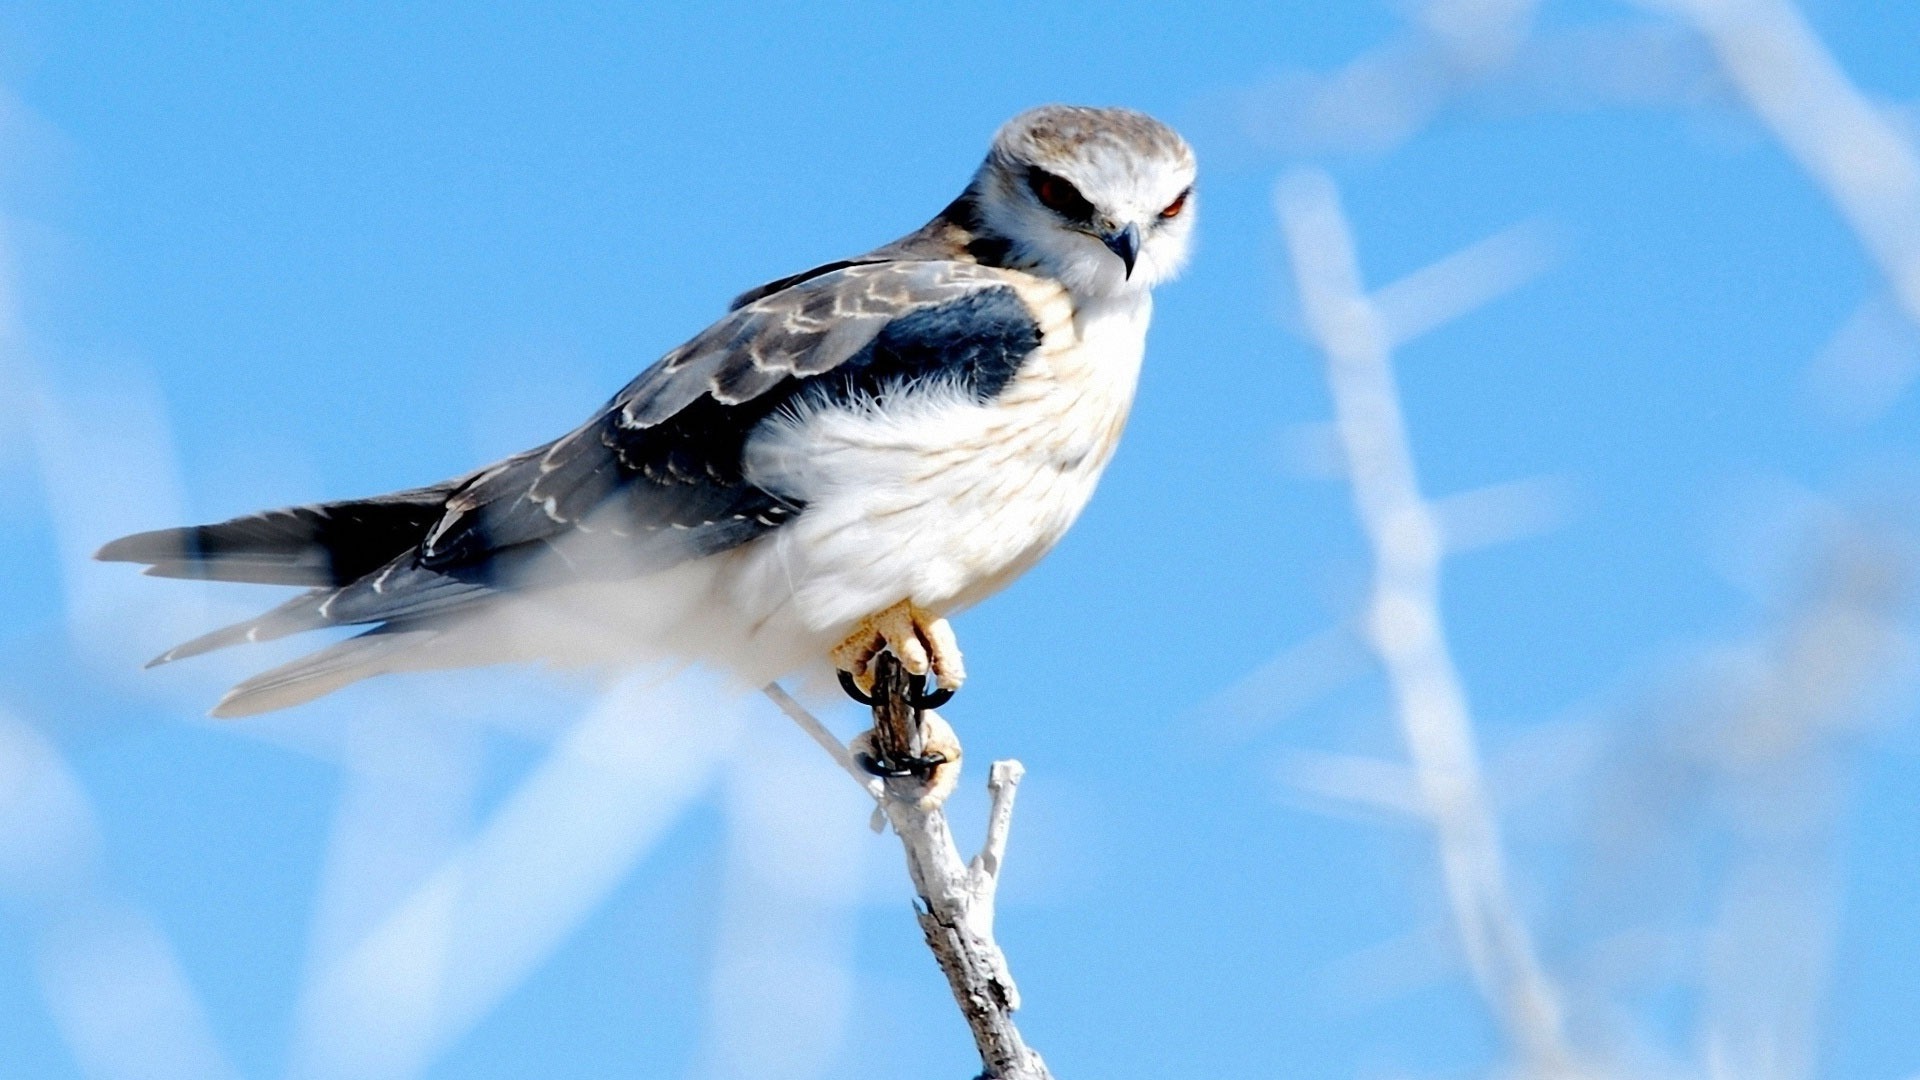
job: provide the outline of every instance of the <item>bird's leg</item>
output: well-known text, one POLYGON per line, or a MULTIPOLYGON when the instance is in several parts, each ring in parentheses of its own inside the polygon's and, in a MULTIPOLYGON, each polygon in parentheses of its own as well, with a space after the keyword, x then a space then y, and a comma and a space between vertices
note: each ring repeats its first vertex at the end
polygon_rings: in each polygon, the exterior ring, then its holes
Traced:
POLYGON ((928 708, 943 703, 965 680, 965 670, 957 640, 948 621, 905 600, 861 620, 850 635, 830 651, 831 662, 839 669, 860 693, 854 696, 869 704, 875 681, 875 660, 883 652, 891 652, 910 675, 928 680, 936 690, 915 703, 928 708))
POLYGON ((933 800, 925 805, 938 805, 952 789, 960 768, 960 746, 951 728, 934 710, 920 705, 920 679, 909 674, 900 660, 889 651, 881 653, 873 661, 875 680, 871 695, 865 698, 873 710, 874 727, 856 738, 849 748, 855 760, 867 773, 905 784, 917 800, 933 800))

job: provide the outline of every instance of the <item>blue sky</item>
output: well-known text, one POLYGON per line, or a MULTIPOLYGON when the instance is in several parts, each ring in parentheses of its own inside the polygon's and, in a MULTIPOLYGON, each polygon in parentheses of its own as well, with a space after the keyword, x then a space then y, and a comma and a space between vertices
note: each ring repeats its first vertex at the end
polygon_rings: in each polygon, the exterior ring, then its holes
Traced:
MULTIPOLYGON (((1632 704, 1702 650, 1764 633, 1795 506, 1884 494, 1914 472, 1920 392, 1853 420, 1822 412, 1807 372, 1884 285, 1832 204, 1674 29, 1690 92, 1598 101, 1512 81, 1466 95, 1401 143, 1356 152, 1251 122, 1304 71, 1331 71, 1411 33, 1391 4, 808 6, 430 8, 8 3, 0 23, 0 186, 15 316, 1 373, 0 568, 0 705, 70 777, 91 832, 59 841, 85 885, 0 860, 0 1077, 116 1076, 61 998, 64 896, 82 896, 170 949, 182 999, 200 1003, 178 1075, 345 1075, 311 1040, 313 973, 516 803, 599 693, 585 680, 511 671, 356 689, 305 711, 233 727, 198 718, 252 656, 139 674, 144 656, 256 600, 75 561, 118 532, 436 481, 561 432, 750 285, 883 242, 920 224, 960 189, 999 122, 1040 101, 1128 104, 1189 132, 1202 164, 1199 252, 1187 276, 1161 293, 1135 419, 1095 503, 1056 554, 1016 586, 957 622, 974 678, 952 710, 979 785, 988 759, 1016 755, 1028 766, 999 927, 1028 1001, 1023 1025, 1061 1077, 1461 1075, 1501 1060, 1497 1030, 1450 955, 1430 849, 1416 826, 1316 811, 1275 778, 1289 750, 1400 755, 1377 679, 1238 725, 1219 721, 1221 691, 1354 611, 1367 574, 1344 486, 1306 474, 1297 447, 1330 410, 1318 355, 1302 334, 1271 198, 1283 170, 1318 163, 1340 183, 1369 284, 1382 285, 1513 225, 1536 229, 1552 256, 1534 279, 1401 350, 1400 383, 1425 487, 1438 495, 1538 477, 1555 493, 1555 527, 1447 563, 1447 621, 1490 759, 1518 746, 1575 778, 1503 806, 1521 896, 1551 971, 1585 971, 1592 943, 1571 896, 1605 747, 1633 746, 1651 720, 1632 704)), ((653 716, 701 700, 646 697, 638 723, 702 743, 683 762, 634 766, 679 801, 621 804, 633 824, 579 918, 399 1076, 972 1075, 971 1050, 915 931, 891 840, 869 836, 858 798, 768 709, 727 703, 705 725, 653 716), (756 943, 779 938, 781 964, 755 975, 756 943), (798 1040, 782 1071, 753 1056, 798 1040)), ((1915 728, 1898 701, 1833 753, 1841 792, 1822 835, 1836 897, 1817 1052, 1821 1075, 1897 1079, 1920 1071, 1920 938, 1913 933, 1915 728)), ((1896 106, 1920 95, 1920 8, 1818 0, 1805 13, 1859 87, 1896 106)), ((1673 25, 1625 4, 1545 3, 1537 34, 1673 25)), ((1686 1059, 1696 996, 1661 984, 1634 1004, 1686 1059)), ((1885 315, 1884 350, 1912 352, 1911 332, 1885 315)), ((982 806, 974 792, 955 811, 970 836, 982 806)))

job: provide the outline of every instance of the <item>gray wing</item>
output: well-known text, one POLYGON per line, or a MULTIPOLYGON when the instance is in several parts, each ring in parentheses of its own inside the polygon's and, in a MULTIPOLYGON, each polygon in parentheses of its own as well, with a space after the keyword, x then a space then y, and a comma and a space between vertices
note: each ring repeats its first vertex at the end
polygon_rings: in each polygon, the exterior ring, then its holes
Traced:
POLYGON ((1038 326, 1003 274, 974 264, 934 261, 859 265, 827 273, 742 306, 635 378, 588 424, 551 445, 488 469, 455 494, 420 548, 420 565, 440 571, 575 530, 601 528, 639 543, 651 563, 675 561, 732 547, 781 524, 802 508, 754 486, 743 475, 743 449, 754 427, 801 396, 837 400, 877 395, 933 377, 962 381, 989 397, 1040 342, 1038 326))
MULTIPOLYGON (((598 576, 629 575, 731 548, 769 532, 805 510, 802 505, 755 486, 744 474, 743 450, 753 429, 774 412, 805 398, 817 404, 880 399, 932 380, 964 386, 983 401, 998 393, 1040 343, 1040 328, 1003 273, 966 262, 930 261, 854 265, 815 276, 742 305, 638 376, 587 423, 557 441, 505 460, 445 489, 446 499, 417 540, 353 581, 328 582, 257 619, 186 644, 163 660, 326 625, 373 624, 402 629, 486 602, 504 589, 598 576)), ((207 543, 223 525, 142 535, 110 546, 114 557, 189 569, 195 552, 221 550, 238 559, 234 546, 207 543), (193 531, 192 548, 169 539, 193 531)))
POLYGON ((974 303, 950 312, 941 329, 951 337, 943 341, 923 329, 913 335, 933 366, 963 363, 967 337, 1005 337, 1005 320, 1023 321, 1036 336, 1037 328, 1001 272, 969 262, 927 261, 857 264, 813 277, 744 305, 637 377, 614 400, 623 426, 635 430, 653 427, 704 394, 727 406, 750 402, 789 378, 802 379, 823 374, 859 356, 889 324, 911 314, 943 309, 990 292, 1018 308, 1018 314, 998 304, 990 315, 974 303), (970 317, 988 315, 976 325, 970 317))

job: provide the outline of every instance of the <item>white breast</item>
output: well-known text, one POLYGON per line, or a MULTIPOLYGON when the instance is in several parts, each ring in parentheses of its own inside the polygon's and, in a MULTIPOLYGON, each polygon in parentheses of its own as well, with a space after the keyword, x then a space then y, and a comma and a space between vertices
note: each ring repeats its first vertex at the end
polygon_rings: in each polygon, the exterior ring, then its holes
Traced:
POLYGON ((997 399, 983 405, 964 392, 939 390, 889 401, 885 410, 828 408, 766 425, 747 446, 747 474, 758 485, 799 498, 807 508, 795 521, 736 552, 724 585, 734 606, 757 624, 780 623, 825 636, 904 598, 942 614, 972 604, 1003 587, 1051 549, 1084 507, 1116 445, 1134 395, 1152 301, 1145 292, 1080 307, 1057 285, 1010 273, 1026 304, 1040 316, 1043 343, 997 399))

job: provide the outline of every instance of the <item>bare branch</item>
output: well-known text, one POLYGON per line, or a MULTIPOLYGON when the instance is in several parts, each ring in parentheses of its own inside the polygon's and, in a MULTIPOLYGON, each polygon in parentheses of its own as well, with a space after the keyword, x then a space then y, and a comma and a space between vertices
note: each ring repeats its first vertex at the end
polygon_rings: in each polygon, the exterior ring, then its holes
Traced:
POLYGON ((937 713, 910 704, 908 678, 890 653, 877 660, 874 710, 876 727, 845 747, 807 710, 775 684, 764 691, 873 796, 902 844, 909 874, 919 898, 915 916, 971 1030, 984 1067, 980 1080, 1052 1080, 1041 1056, 1026 1045, 1011 1015, 1020 1005, 1018 990, 993 933, 998 877, 1011 827, 1014 800, 1024 769, 1017 760, 994 762, 988 783, 991 802, 985 845, 971 865, 961 859, 942 806, 958 780, 962 750, 951 728, 937 713), (868 775, 856 755, 895 761, 908 749, 928 759, 900 775, 881 780, 868 775))
POLYGON ((853 759, 847 748, 808 710, 776 683, 768 683, 762 691, 768 697, 811 738, 827 752, 839 766, 876 800, 883 798, 883 789, 879 780, 864 771, 853 759))
POLYGON ((996 883, 1004 859, 1018 785, 1024 776, 1024 768, 1017 760, 994 762, 988 783, 990 806, 986 836, 980 853, 976 856, 971 865, 973 871, 996 883))

